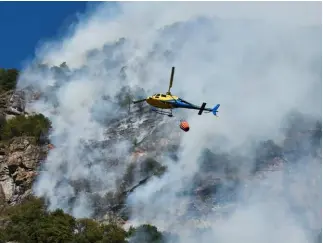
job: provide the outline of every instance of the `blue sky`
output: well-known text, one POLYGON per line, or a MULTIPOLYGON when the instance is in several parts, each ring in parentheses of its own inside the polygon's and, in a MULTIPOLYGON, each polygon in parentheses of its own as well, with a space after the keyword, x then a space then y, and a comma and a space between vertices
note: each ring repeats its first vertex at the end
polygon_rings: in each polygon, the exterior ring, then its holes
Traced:
POLYGON ((31 59, 34 55, 36 46, 42 41, 48 39, 52 39, 59 36, 63 32, 64 28, 76 20, 77 20, 77 13, 84 13, 87 8, 93 7, 95 3, 83 2, 0 2, 0 27, 1 31, 0 44, 0 68, 16 68, 20 69, 26 59, 31 59))

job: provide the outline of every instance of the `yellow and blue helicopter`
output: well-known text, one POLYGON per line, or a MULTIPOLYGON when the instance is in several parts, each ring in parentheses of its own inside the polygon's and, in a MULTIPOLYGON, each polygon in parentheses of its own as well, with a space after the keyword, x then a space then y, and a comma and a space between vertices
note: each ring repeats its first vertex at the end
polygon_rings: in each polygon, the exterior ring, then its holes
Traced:
POLYGON ((157 113, 167 115, 171 118, 173 116, 172 111, 173 109, 178 108, 192 109, 199 110, 198 115, 202 115, 203 111, 212 112, 216 117, 217 115, 218 109, 220 105, 221 104, 217 104, 214 108, 205 108, 206 104, 204 101, 201 106, 197 106, 186 101, 178 97, 171 94, 170 90, 172 86, 174 77, 175 67, 172 67, 169 88, 168 92, 166 92, 166 94, 161 93, 155 94, 144 99, 133 101, 133 105, 134 104, 146 101, 149 105, 153 106, 152 110, 156 112, 157 113), (170 112, 166 112, 158 109, 170 109, 170 112))

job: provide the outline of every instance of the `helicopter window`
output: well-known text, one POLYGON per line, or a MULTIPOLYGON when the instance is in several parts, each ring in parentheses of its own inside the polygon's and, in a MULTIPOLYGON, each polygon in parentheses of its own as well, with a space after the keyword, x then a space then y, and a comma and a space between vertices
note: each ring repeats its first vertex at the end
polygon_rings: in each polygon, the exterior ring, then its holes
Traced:
POLYGON ((165 97, 167 96, 163 94, 160 96, 165 97))

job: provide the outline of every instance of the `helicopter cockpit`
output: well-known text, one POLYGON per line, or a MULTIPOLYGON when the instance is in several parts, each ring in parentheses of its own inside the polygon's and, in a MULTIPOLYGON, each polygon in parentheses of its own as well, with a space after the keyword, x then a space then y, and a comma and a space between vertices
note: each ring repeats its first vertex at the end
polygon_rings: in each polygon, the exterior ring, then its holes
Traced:
POLYGON ((164 94, 159 94, 161 93, 157 94, 154 94, 153 97, 156 98, 162 97, 166 97, 166 95, 164 94))

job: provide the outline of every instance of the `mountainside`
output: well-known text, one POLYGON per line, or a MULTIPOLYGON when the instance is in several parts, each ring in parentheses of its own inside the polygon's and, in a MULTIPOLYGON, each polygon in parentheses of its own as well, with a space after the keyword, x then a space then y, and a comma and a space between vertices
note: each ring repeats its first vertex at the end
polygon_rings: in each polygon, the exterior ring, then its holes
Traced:
MULTIPOLYGON (((82 148, 82 159, 89 162, 88 166, 103 163, 108 177, 110 171, 120 171, 119 175, 115 177, 115 181, 109 181, 110 185, 116 184, 115 190, 107 188, 108 184, 104 185, 99 181, 83 179, 68 180, 75 192, 74 196, 68 202, 70 209, 74 208, 78 197, 87 194, 94 209, 92 217, 102 222, 109 221, 117 222, 121 226, 127 220, 131 211, 131 204, 127 203, 127 197, 139 187, 145 185, 155 176, 159 177, 168 170, 167 165, 162 162, 169 156, 176 162, 179 151, 179 143, 184 133, 179 129, 177 119, 168 119, 151 111, 148 106, 137 107, 122 105, 122 99, 116 95, 119 108, 114 119, 104 122, 106 129, 102 141, 84 141, 82 148), (98 150, 104 154, 98 155, 98 150)), ((294 161, 306 155, 317 159, 312 161, 321 166, 321 122, 310 119, 296 113, 290 117, 282 145, 277 145, 271 140, 259 142, 254 159, 254 168, 250 169, 251 173, 241 174, 236 166, 251 158, 245 158, 228 153, 220 153, 212 149, 205 149, 201 155, 199 172, 193 176, 191 187, 183 187, 182 196, 190 199, 178 215, 186 226, 193 223, 194 227, 210 228, 206 215, 211 212, 224 215, 228 213, 228 209, 235 207, 237 191, 242 184, 248 185, 249 181, 258 178, 262 181, 272 173, 276 174, 294 166, 294 161), (195 218, 199 220, 194 223, 195 218)), ((46 173, 46 167, 42 165, 48 153, 55 153, 61 145, 54 146, 48 137, 49 125, 43 122, 43 127, 40 131, 32 129, 32 124, 37 124, 36 120, 28 125, 26 120, 30 119, 25 110, 26 103, 20 102, 20 110, 16 105, 12 105, 12 97, 21 100, 27 100, 24 92, 12 92, 3 94, 5 101, 2 110, 7 119, 2 122, 1 173, 1 199, 2 205, 15 205, 32 194, 32 184, 38 173, 46 173), (20 112, 13 113, 13 109, 20 112), (9 123, 12 128, 7 129, 9 123)), ((306 202, 294 200, 295 207, 306 210, 306 202)), ((41 121, 42 116, 30 115, 41 121)), ((57 168, 63 175, 65 168, 57 168)), ((288 197, 299 197, 292 194, 288 197)), ((38 99, 42 96, 39 92, 38 99)), ((295 187, 290 183, 290 188, 295 187)))
POLYGON ((137 5, 143 8, 121 3, 115 17, 107 19, 100 14, 106 11, 105 5, 75 27, 74 32, 39 49, 37 58, 20 72, 2 70, 0 102, 1 107, 1 197, 2 203, 0 241, 37 242, 133 242, 193 243, 198 242, 234 243, 244 241, 249 243, 272 242, 316 243, 321 234, 321 176, 322 162, 321 65, 321 26, 309 27, 254 20, 210 17, 204 12, 213 9, 202 4, 199 9, 190 7, 182 13, 160 4, 157 11, 153 5, 137 5), (198 115, 196 111, 181 109, 173 111, 175 117, 171 118, 157 114, 145 103, 133 105, 129 101, 143 98, 155 93, 166 92, 168 88, 170 69, 173 65, 177 67, 171 92, 197 105, 205 102, 211 107, 220 102, 219 117, 208 114, 198 115), (187 120, 190 125, 189 133, 182 131, 179 126, 181 118, 187 120))
POLYGON ((1 118, 1 166, 0 195, 2 206, 6 204, 15 204, 31 193, 31 189, 34 178, 37 173, 37 169, 41 161, 45 160, 48 149, 48 141, 41 141, 41 135, 46 134, 50 125, 48 120, 42 115, 24 114, 25 104, 23 93, 15 92, 14 90, 17 80, 18 71, 13 69, 6 70, 2 68, 0 74, 1 86, 1 104, 0 108, 1 118))
MULTIPOLYGON (((26 100, 25 92, 10 90, 1 94, 3 102, 1 108, 3 119, 1 123, 1 142, 0 199, 1 205, 0 217, 1 221, 0 234, 0 241, 13 240, 20 242, 58 242, 62 240, 70 242, 85 242, 102 240, 102 242, 123 242, 132 235, 132 241, 137 242, 141 238, 135 239, 144 231, 147 236, 151 234, 152 240, 162 240, 161 235, 154 226, 144 225, 136 229, 131 227, 128 232, 119 227, 124 223, 121 218, 111 215, 111 213, 120 211, 123 207, 122 203, 127 195, 138 186, 154 175, 160 176, 166 169, 151 157, 163 151, 155 153, 153 150, 141 157, 139 144, 145 144, 145 140, 152 134, 148 131, 141 141, 134 143, 125 157, 130 159, 127 172, 120 186, 120 191, 112 195, 107 192, 106 197, 101 197, 95 194, 91 195, 96 206, 95 216, 107 226, 101 226, 97 223, 88 219, 81 219, 77 220, 59 210, 49 214, 43 213, 47 203, 32 196, 32 185, 38 175, 49 152, 56 149, 54 145, 49 142, 48 135, 51 128, 50 123, 44 116, 25 112, 26 100), (134 180, 129 173, 133 173, 138 160, 144 161, 138 171, 141 175, 134 180), (39 225, 36 230, 29 227, 35 224, 44 224, 43 227, 58 227, 55 234, 49 230, 45 232, 39 225), (67 227, 71 227, 71 231, 61 228, 54 220, 60 220, 60 224, 66 224, 67 227), (50 234, 54 238, 50 241, 50 234), (39 214, 43 216, 34 217, 39 214)), ((113 122, 107 131, 106 141, 85 144, 84 151, 91 151, 91 146, 106 148, 123 133, 129 133, 129 139, 134 138, 134 134, 138 133, 138 129, 144 130, 149 127, 155 129, 159 122, 149 117, 143 120, 144 124, 134 124, 128 116, 121 120, 113 122), (127 128, 124 124, 132 124, 134 127, 127 128)), ((75 180, 71 182, 78 191, 86 190, 88 183, 75 180)), ((108 162, 110 166, 115 165, 121 159, 112 156, 108 162)), ((139 112, 143 115, 144 109, 139 112)), ((2 82, 8 82, 4 78, 2 82)))

